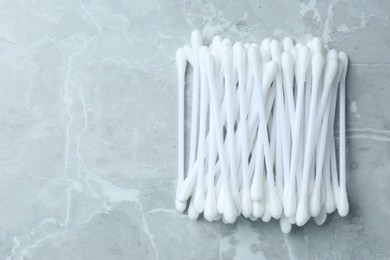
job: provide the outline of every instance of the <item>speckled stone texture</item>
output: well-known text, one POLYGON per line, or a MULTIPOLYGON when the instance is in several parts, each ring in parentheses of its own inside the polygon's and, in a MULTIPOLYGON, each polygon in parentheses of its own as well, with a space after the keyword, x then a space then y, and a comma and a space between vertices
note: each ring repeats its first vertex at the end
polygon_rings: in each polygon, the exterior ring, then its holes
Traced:
POLYGON ((339 0, 281 1, 222 1, 124 0, 120 1, 86 0, 74 1, 46 0, 32 1, 2 0, 0 7, 0 259, 68 260, 163 259, 390 259, 390 114, 389 97, 390 53, 390 1, 339 0), (177 87, 174 57, 176 49, 188 42, 192 29, 202 29, 207 44, 216 33, 235 40, 258 41, 267 37, 281 39, 286 35, 302 41, 319 35, 332 47, 346 52, 351 57, 347 85, 347 172, 350 213, 345 219, 336 214, 329 216, 325 224, 319 227, 311 220, 304 228, 294 227, 289 235, 283 235, 277 222, 251 222, 240 217, 235 225, 225 225, 221 222, 193 221, 175 211, 174 206, 177 172, 177 87))

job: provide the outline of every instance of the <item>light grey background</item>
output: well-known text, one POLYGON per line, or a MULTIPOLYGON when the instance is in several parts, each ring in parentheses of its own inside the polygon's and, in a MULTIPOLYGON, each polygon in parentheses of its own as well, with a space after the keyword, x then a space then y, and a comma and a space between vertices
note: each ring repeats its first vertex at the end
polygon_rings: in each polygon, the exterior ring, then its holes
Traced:
POLYGON ((1 0, 0 5, 0 259, 73 259, 288 259, 390 259, 390 253, 390 142, 390 88, 389 83, 390 63, 390 2, 357 0, 264 1, 176 1, 172 0, 120 1, 87 0, 75 1, 46 0, 34 1, 1 0), (214 34, 221 34, 234 40, 257 41, 269 37, 291 36, 298 41, 321 35, 331 47, 348 52, 350 63, 347 86, 348 186, 351 213, 344 219, 333 213, 320 228, 311 222, 302 228, 294 228, 289 235, 282 235, 278 223, 251 222, 240 218, 236 224, 209 223, 203 220, 193 222, 174 210, 174 201, 177 169, 177 92, 174 56, 176 49, 188 42, 192 29, 202 29, 207 44, 214 34))

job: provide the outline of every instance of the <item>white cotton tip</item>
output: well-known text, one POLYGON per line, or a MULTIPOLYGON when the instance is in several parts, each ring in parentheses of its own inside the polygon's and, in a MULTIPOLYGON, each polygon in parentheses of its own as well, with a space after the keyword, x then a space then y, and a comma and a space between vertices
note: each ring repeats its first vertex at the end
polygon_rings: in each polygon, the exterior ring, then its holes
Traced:
POLYGON ((253 217, 257 219, 261 217, 264 213, 264 201, 253 201, 252 214, 253 217))
POLYGON ((261 50, 260 52, 261 62, 263 64, 265 64, 271 60, 271 56, 270 52, 265 50, 261 50))
POLYGON ((187 63, 187 58, 186 60, 185 54, 183 48, 179 48, 176 52, 175 58, 176 62, 177 70, 179 74, 184 74, 185 72, 186 67, 187 63))
POLYGON ((194 208, 198 213, 202 213, 204 211, 205 203, 205 196, 204 185, 200 184, 198 184, 195 189, 194 198, 194 208))
POLYGON ((317 52, 312 56, 311 63, 312 73, 313 81, 319 81, 321 77, 322 71, 325 63, 325 59, 323 55, 321 53, 317 52))
POLYGON ((255 173, 252 180, 250 191, 251 196, 252 200, 257 201, 261 201, 263 197, 263 193, 262 180, 262 176, 259 174, 257 174, 255 173))
MULTIPOLYGON (((342 78, 340 80, 344 86, 345 88, 345 82, 347 73, 348 65, 348 58, 346 54, 347 53, 341 52, 339 54, 339 60, 343 67, 343 69, 342 78)), ((341 172, 342 175, 345 176, 345 167, 341 172)), ((346 122, 342 123, 345 124, 345 123, 346 122)), ((345 100, 344 101, 345 103, 345 100)), ((345 153, 345 150, 344 151, 345 153)), ((345 162, 344 163, 345 165, 345 162)))
POLYGON ((322 54, 324 50, 324 46, 322 40, 320 38, 316 37, 314 38, 313 38, 311 46, 311 50, 313 54, 317 53, 321 53, 322 54))
POLYGON ((221 188, 218 193, 217 202, 217 210, 218 214, 221 214, 222 215, 224 211, 224 193, 223 188, 221 188))
POLYGON ((289 50, 291 51, 289 51, 293 59, 293 63, 295 64, 298 59, 299 53, 298 49, 294 47, 289 50))
POLYGON ((229 56, 232 56, 233 52, 232 53, 232 48, 233 46, 232 45, 225 42, 222 42, 221 47, 221 56, 222 58, 225 54, 229 54, 229 56))
POLYGON ((322 225, 325 221, 327 217, 326 211, 325 210, 323 206, 319 212, 319 213, 314 219, 315 223, 318 225, 322 225))
POLYGON ((294 75, 293 64, 293 60, 292 56, 288 51, 287 53, 286 51, 282 53, 281 59, 282 71, 282 75, 283 85, 286 86, 292 83, 293 81, 294 75))
POLYGON ((231 46, 227 44, 222 44, 221 49, 221 65, 223 70, 225 70, 225 73, 229 73, 230 74, 232 73, 233 63, 233 51, 231 46))
POLYGON ((241 193, 241 197, 242 215, 247 218, 248 218, 252 215, 253 203, 253 202, 250 195, 249 191, 245 189, 243 189, 241 193))
POLYGON ((296 212, 297 202, 296 196, 296 192, 295 183, 293 185, 289 186, 288 190, 287 188, 287 193, 284 197, 283 206, 284 204, 284 213, 288 218, 295 216, 296 212))
POLYGON ((267 38, 262 41, 260 49, 263 51, 268 51, 268 52, 270 51, 270 47, 271 41, 269 38, 267 38))
POLYGON ((246 50, 242 43, 236 43, 235 45, 234 43, 233 50, 234 62, 237 70, 238 76, 239 79, 245 77, 246 77, 246 50))
POLYGON ((204 218, 209 221, 214 221, 216 218, 218 214, 217 209, 217 201, 214 190, 209 190, 206 196, 206 199, 204 211, 204 218))
POLYGON ((248 45, 248 49, 249 47, 258 48, 256 49, 260 50, 260 48, 259 44, 256 43, 252 43, 248 45))
POLYGON ((298 203, 296 214, 296 223, 298 226, 302 226, 305 224, 306 224, 310 217, 309 214, 308 210, 308 206, 306 202, 307 201, 302 198, 301 197, 298 203))
POLYGON ((305 79, 306 78, 306 74, 310 60, 310 51, 308 47, 303 45, 299 51, 299 54, 296 66, 296 77, 298 82, 303 82, 305 79))
POLYGON ((291 37, 285 37, 283 40, 283 47, 284 51, 287 51, 292 50, 290 49, 294 47, 294 45, 293 41, 291 37))
POLYGON ((223 215, 219 214, 217 214, 214 219, 214 221, 216 221, 221 220, 223 215))
POLYGON ((273 61, 271 61, 266 64, 264 69, 263 76, 262 85, 264 90, 266 91, 269 89, 277 74, 279 67, 277 63, 273 61))
POLYGON ((261 217, 262 221, 265 222, 269 222, 271 219, 271 215, 269 209, 269 205, 265 205, 264 212, 262 216, 261 217))
POLYGON ((324 79, 324 86, 329 87, 331 87, 334 80, 337 74, 338 68, 338 62, 332 59, 328 61, 325 68, 324 79))
POLYGON ((177 211, 181 213, 183 213, 185 210, 187 206, 187 203, 185 202, 179 201, 177 198, 175 201, 175 206, 177 211))
MULTIPOLYGON (((348 64, 348 58, 345 52, 339 52, 339 56, 338 54, 340 62, 343 64, 344 70, 347 70, 348 64)), ((345 80, 344 78, 343 80, 345 80)))
POLYGON ((279 199, 277 192, 275 192, 271 194, 268 194, 269 198, 269 205, 268 203, 269 211, 270 215, 275 219, 279 219, 281 217, 282 213, 282 206, 279 199))
POLYGON ((296 47, 299 52, 303 47, 308 47, 304 45, 300 42, 297 42, 295 45, 295 49, 296 47))
POLYGON ((338 54, 336 50, 332 49, 327 52, 326 61, 327 63, 332 60, 337 61, 338 61, 338 54))
POLYGON ((336 208, 335 202, 333 194, 332 189, 330 189, 326 191, 325 196, 325 205, 324 203, 325 211, 328 213, 332 213, 336 208))
POLYGON ((311 196, 310 201, 310 213, 312 217, 316 217, 320 212, 321 207, 320 190, 321 189, 314 189, 314 190, 311 196))
POLYGON ((234 43, 232 47, 233 51, 234 51, 238 48, 243 48, 245 51, 244 43, 240 41, 238 41, 234 43))
POLYGON ((212 44, 215 49, 219 49, 222 42, 222 38, 218 35, 217 35, 213 37, 212 44))
MULTIPOLYGON (((251 67, 254 72, 260 72, 260 53, 258 49, 252 47, 248 49, 247 54, 248 66, 251 67)), ((256 73, 255 74, 256 76, 256 73)))
POLYGON ((228 45, 228 46, 232 47, 232 43, 231 39, 227 38, 225 38, 222 40, 222 44, 228 45))
POLYGON ((274 60, 276 63, 280 63, 281 62, 281 58, 282 50, 278 41, 273 39, 270 45, 270 51, 273 62, 274 60))
POLYGON ((224 210, 223 215, 224 223, 231 224, 233 224, 235 221, 237 217, 237 210, 235 206, 233 198, 228 194, 225 194, 224 197, 224 210))
POLYGON ((257 67, 260 66, 260 52, 257 48, 251 47, 247 50, 247 57, 249 65, 256 65, 257 67))
POLYGON ((291 224, 288 219, 284 216, 282 216, 280 220, 280 226, 283 233, 286 234, 290 233, 292 225, 291 224))
POLYGON ((341 217, 345 217, 348 214, 349 210, 349 203, 348 201, 347 194, 346 190, 344 190, 340 189, 338 205, 338 212, 341 217))
POLYGON ((195 174, 190 174, 183 182, 177 195, 177 199, 182 202, 186 202, 190 196, 191 196, 194 189, 195 182, 196 178, 195 174))
POLYGON ((191 44, 192 48, 197 49, 201 47, 203 43, 203 38, 202 33, 198 30, 194 30, 191 34, 191 44))
POLYGON ((198 219, 199 215, 199 214, 194 208, 193 201, 191 198, 190 204, 188 208, 188 212, 187 212, 189 219, 194 220, 198 219))
POLYGON ((235 45, 239 45, 244 46, 244 43, 242 41, 239 41, 235 42, 232 46, 233 49, 235 45))
POLYGON ((245 43, 244 46, 246 49, 250 48, 251 44, 249 43, 245 43))

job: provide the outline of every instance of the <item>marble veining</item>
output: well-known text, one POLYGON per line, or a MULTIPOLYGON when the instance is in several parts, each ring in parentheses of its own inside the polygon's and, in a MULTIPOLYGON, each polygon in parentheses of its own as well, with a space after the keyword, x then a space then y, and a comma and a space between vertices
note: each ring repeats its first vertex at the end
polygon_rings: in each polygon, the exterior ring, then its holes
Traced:
POLYGON ((390 115, 388 77, 390 72, 389 21, 390 3, 383 1, 308 0, 296 1, 203 1, 183 1, 163 0, 132 1, 74 0, 11 1, 0 1, 0 176, 0 259, 269 259, 390 259, 390 227, 390 115), (289 235, 282 235, 277 222, 251 222, 241 218, 233 225, 225 225, 221 222, 210 223, 204 220, 192 221, 175 211, 174 204, 177 173, 177 88, 174 58, 176 49, 186 43, 192 29, 201 29, 207 41, 215 34, 222 34, 235 40, 253 41, 269 37, 290 36, 299 41, 320 35, 331 47, 347 52, 350 60, 347 88, 347 185, 351 211, 345 219, 336 214, 329 216, 325 224, 319 227, 312 221, 302 228, 294 227, 289 235))

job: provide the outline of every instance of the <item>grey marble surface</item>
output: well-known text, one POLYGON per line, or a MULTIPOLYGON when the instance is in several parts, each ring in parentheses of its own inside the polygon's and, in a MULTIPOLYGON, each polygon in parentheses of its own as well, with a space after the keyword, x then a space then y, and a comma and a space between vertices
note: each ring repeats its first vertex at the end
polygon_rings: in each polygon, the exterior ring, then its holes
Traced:
POLYGON ((298 1, 213 1, 135 0, 109 1, 97 0, 63 1, 55 0, 21 1, 1 0, 0 8, 0 259, 73 259, 304 259, 390 259, 390 88, 389 84, 390 62, 390 1, 326 1, 322 0, 298 1), (177 92, 174 56, 176 49, 188 42, 192 29, 202 29, 207 43, 215 33, 222 34, 235 40, 255 41, 268 37, 281 38, 288 35, 300 40, 320 35, 334 48, 346 51, 350 58, 347 92, 347 130, 348 188, 351 213, 343 219, 336 214, 329 216, 325 224, 319 227, 312 221, 302 228, 294 227, 290 235, 283 235, 277 222, 251 222, 241 218, 233 225, 225 225, 220 222, 192 221, 174 210, 174 198, 176 185, 177 123, 177 92))

